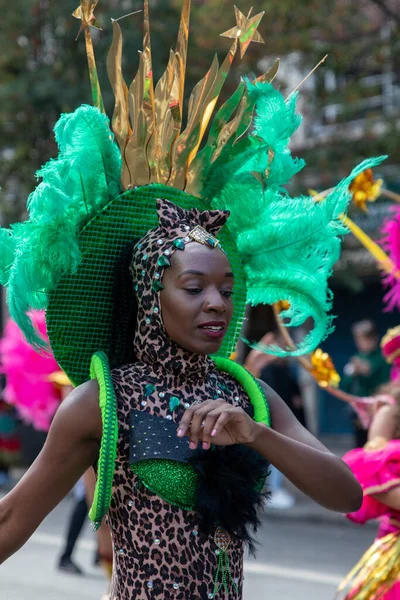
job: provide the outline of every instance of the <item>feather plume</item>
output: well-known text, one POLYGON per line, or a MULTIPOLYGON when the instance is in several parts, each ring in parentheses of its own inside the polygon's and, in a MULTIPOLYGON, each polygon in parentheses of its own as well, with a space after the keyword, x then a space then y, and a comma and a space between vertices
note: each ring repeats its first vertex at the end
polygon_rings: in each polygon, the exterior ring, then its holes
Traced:
POLYGON ((383 275, 383 284, 388 290, 383 299, 386 311, 392 311, 395 309, 400 309, 400 278, 395 274, 400 272, 400 211, 398 208, 393 211, 393 217, 385 222, 382 231, 383 235, 382 244, 387 253, 394 264, 394 268, 392 273, 383 275))
POLYGON ((8 284, 10 271, 12 266, 15 249, 15 239, 13 235, 11 230, 5 229, 0 229, 0 285, 4 286, 8 284))
POLYGON ((194 466, 202 473, 196 495, 196 509, 201 519, 202 531, 209 536, 217 523, 232 535, 237 537, 246 543, 251 553, 255 553, 255 541, 252 537, 260 524, 259 511, 268 497, 268 493, 262 489, 270 466, 267 461, 254 451, 242 445, 238 444, 233 446, 220 447, 216 446, 210 451, 196 451, 188 462, 194 466))
POLYGON ((76 271, 80 261, 78 238, 79 231, 99 210, 120 193, 121 155, 110 131, 108 118, 95 108, 84 105, 71 114, 62 115, 55 127, 55 135, 59 150, 58 158, 47 163, 36 175, 43 179, 28 200, 29 219, 24 223, 14 225, 10 231, 0 229, 0 247, 5 250, 0 263, 0 281, 8 284, 8 301, 12 317, 24 333, 28 341, 35 347, 43 347, 47 344, 34 327, 28 313, 30 309, 43 309, 47 307, 49 294, 55 287, 62 276, 76 271))
MULTIPOLYGON (((6 376, 7 383, 4 392, 4 398, 6 402, 14 406, 25 423, 31 424, 38 430, 48 431, 52 419, 60 403, 61 398, 59 392, 50 380, 50 375, 60 370, 52 354, 40 355, 27 343, 16 323, 9 319, 5 326, 4 335, 0 342, 0 356, 1 370, 6 376)), ((36 330, 47 340, 46 334, 45 317, 43 312, 34 312, 29 315, 36 330)))
POLYGON ((331 307, 332 297, 327 281, 340 254, 340 239, 347 231, 340 218, 346 210, 351 197, 348 187, 355 176, 363 170, 380 163, 384 157, 364 161, 321 202, 307 196, 291 198, 283 187, 304 165, 303 161, 292 157, 288 147, 290 137, 301 123, 301 117, 295 113, 295 96, 286 101, 270 84, 248 84, 248 94, 255 116, 249 135, 226 148, 208 171, 205 184, 205 192, 213 208, 229 210, 230 216, 227 225, 234 237, 246 271, 249 302, 253 305, 274 303, 285 299, 291 306, 281 314, 287 326, 299 326, 311 317, 315 326, 295 351, 249 343, 262 350, 277 355, 300 355, 314 350, 332 330, 332 317, 327 314, 331 307))

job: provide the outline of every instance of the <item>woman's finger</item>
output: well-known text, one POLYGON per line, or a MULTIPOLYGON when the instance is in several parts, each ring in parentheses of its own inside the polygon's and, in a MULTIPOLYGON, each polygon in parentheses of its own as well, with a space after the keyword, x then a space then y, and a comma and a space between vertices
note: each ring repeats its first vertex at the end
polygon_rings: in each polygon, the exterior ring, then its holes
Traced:
POLYGON ((209 449, 215 436, 219 433, 234 416, 236 409, 230 405, 226 405, 225 407, 222 407, 209 413, 205 421, 203 431, 201 435, 201 438, 203 442, 203 449, 209 449))
POLYGON ((178 437, 184 437, 185 435, 189 435, 191 424, 194 416, 197 412, 201 410, 206 406, 214 402, 213 400, 207 400, 207 401, 194 405, 189 408, 185 410, 184 414, 179 424, 177 433, 178 437))
POLYGON ((202 436, 204 424, 206 421, 209 414, 217 410, 219 411, 224 409, 224 407, 228 406, 224 401, 220 400, 211 400, 211 401, 203 403, 194 413, 192 417, 192 421, 190 425, 190 429, 188 434, 190 439, 189 447, 193 450, 197 448, 198 443, 202 436))
POLYGON ((186 435, 188 433, 193 416, 194 412, 194 408, 192 407, 190 408, 185 410, 184 414, 178 426, 178 430, 177 433, 178 437, 182 437, 186 435))
POLYGON ((211 432, 211 438, 213 438, 217 436, 222 430, 227 423, 232 417, 232 411, 227 411, 220 414, 211 432))
POLYGON ((223 408, 221 408, 212 411, 207 414, 206 418, 203 423, 204 423, 201 433, 200 437, 202 441, 202 448, 205 450, 209 450, 211 443, 211 434, 214 429, 223 408))
POLYGON ((192 420, 190 425, 189 436, 189 446, 192 450, 196 449, 198 444, 201 433, 202 428, 202 424, 205 419, 207 415, 207 407, 203 407, 205 408, 200 409, 193 414, 192 420))

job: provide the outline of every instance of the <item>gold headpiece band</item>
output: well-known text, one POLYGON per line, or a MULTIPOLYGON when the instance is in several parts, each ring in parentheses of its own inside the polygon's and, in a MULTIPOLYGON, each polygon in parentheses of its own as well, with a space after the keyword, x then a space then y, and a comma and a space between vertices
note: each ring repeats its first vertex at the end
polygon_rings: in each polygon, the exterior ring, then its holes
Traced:
POLYGON ((196 226, 189 234, 189 236, 192 240, 204 245, 214 248, 218 247, 220 244, 219 240, 200 226, 196 226))

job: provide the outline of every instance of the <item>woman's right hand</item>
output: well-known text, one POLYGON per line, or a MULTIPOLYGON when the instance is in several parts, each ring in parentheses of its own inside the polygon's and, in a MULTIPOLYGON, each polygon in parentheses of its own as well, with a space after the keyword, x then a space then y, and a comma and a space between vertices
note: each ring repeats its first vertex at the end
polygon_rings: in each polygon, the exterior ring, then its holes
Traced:
POLYGON ((0 501, 0 564, 20 548, 29 538, 47 515, 66 495, 77 481, 89 467, 97 461, 99 452, 102 430, 98 385, 96 381, 90 381, 76 388, 61 404, 55 416, 44 446, 39 456, 14 489, 0 501))

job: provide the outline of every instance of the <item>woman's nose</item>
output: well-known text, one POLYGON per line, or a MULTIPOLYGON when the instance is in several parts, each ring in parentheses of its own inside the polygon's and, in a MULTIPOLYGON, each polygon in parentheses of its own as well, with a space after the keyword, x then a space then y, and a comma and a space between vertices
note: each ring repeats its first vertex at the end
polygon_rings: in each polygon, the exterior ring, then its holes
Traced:
POLYGON ((205 312, 225 312, 226 306, 223 298, 218 290, 213 290, 215 291, 210 291, 205 300, 205 312))

